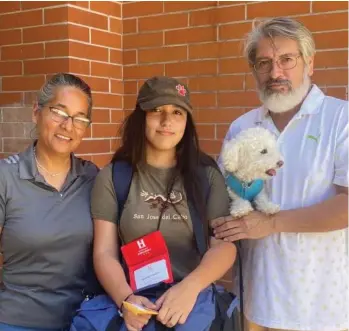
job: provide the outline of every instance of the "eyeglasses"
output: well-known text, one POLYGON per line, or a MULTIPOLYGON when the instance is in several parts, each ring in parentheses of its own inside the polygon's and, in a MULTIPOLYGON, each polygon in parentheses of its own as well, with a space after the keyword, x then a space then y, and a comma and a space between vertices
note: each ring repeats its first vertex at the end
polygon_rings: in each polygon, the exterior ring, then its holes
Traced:
POLYGON ((72 116, 69 115, 65 112, 61 110, 54 107, 49 107, 50 112, 52 120, 56 122, 61 124, 65 122, 70 118, 72 119, 73 126, 78 129, 82 130, 87 128, 90 124, 91 120, 87 118, 80 115, 72 116))
MULTIPOLYGON (((284 55, 286 56, 282 56, 278 59, 275 62, 280 69, 283 70, 289 70, 294 68, 297 64, 298 58, 302 56, 300 55, 284 55)), ((262 59, 258 61, 253 65, 254 70, 258 73, 268 73, 272 71, 274 61, 271 59, 262 59)))

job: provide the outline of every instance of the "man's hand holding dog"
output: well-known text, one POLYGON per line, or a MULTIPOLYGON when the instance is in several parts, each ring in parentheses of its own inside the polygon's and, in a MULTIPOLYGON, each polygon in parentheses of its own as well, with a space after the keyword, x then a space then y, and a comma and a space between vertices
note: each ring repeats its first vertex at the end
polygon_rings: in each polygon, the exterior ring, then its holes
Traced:
POLYGON ((226 241, 236 241, 242 239, 259 239, 267 236, 275 232, 275 221, 274 216, 268 216, 258 211, 254 211, 243 217, 242 218, 234 219, 230 216, 222 217, 216 219, 212 221, 212 225, 216 239, 222 239, 226 241))

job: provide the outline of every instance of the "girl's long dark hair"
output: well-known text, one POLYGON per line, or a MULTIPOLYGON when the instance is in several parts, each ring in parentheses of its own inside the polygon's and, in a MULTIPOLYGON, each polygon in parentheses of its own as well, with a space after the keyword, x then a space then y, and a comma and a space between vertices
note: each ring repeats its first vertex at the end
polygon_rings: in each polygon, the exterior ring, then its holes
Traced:
MULTIPOLYGON (((201 219, 206 222, 206 203, 204 194, 203 185, 199 171, 200 168, 209 166, 218 168, 214 159, 200 150, 198 136, 192 115, 188 112, 186 126, 184 134, 181 140, 177 146, 176 155, 177 161, 176 166, 176 170, 167 184, 167 190, 168 196, 172 189, 174 183, 178 176, 182 178, 185 190, 188 197, 201 216, 201 219)), ((146 113, 137 104, 135 109, 125 120, 121 130, 121 147, 115 153, 111 162, 120 161, 127 161, 132 167, 134 171, 138 171, 136 166, 146 161, 146 138, 145 133, 146 113)))

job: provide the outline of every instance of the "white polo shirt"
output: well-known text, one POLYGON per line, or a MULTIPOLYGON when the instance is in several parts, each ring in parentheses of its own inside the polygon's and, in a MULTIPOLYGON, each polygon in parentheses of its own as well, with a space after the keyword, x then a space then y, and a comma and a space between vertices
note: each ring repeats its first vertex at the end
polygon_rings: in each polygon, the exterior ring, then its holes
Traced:
MULTIPOLYGON (((259 240, 244 240, 244 293, 245 313, 248 320, 265 327, 294 330, 331 331, 348 329, 348 229, 322 233, 278 233, 259 240)), ((280 204, 282 210, 296 209, 320 203, 336 194, 334 184, 348 187, 348 102, 327 96, 314 84, 300 109, 280 135, 272 120, 263 107, 248 112, 232 123, 225 140, 229 140, 242 130, 259 125, 276 134, 281 152, 284 158, 285 164, 278 174, 266 186, 269 196, 273 202, 280 204)))

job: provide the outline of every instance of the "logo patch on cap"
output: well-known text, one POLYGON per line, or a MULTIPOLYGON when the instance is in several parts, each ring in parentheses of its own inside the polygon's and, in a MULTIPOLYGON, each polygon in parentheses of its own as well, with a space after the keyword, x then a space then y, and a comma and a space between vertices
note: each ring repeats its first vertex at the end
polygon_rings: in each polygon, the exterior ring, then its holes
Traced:
POLYGON ((178 92, 181 96, 185 96, 187 92, 184 86, 180 84, 179 83, 176 87, 176 88, 178 92))

